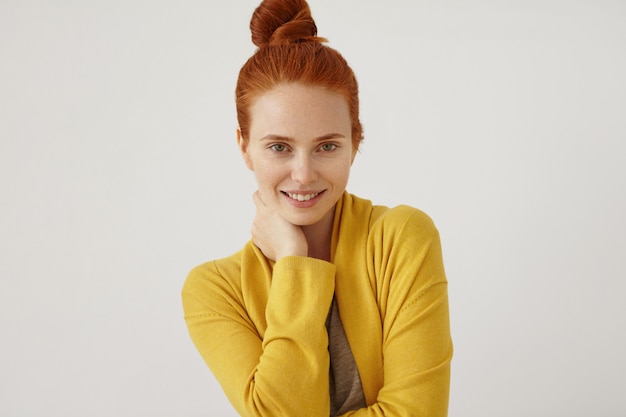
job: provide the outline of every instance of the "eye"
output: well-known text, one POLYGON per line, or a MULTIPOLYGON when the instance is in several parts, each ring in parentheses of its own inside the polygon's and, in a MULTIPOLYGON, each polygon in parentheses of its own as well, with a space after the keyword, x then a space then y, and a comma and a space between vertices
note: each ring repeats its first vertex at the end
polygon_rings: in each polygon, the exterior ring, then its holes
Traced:
POLYGON ((336 149, 337 147, 337 145, 333 143, 325 143, 321 145, 320 149, 323 151, 332 151, 336 149))
POLYGON ((272 151, 279 152, 283 152, 287 149, 285 145, 280 143, 276 143, 269 146, 269 147, 272 151))

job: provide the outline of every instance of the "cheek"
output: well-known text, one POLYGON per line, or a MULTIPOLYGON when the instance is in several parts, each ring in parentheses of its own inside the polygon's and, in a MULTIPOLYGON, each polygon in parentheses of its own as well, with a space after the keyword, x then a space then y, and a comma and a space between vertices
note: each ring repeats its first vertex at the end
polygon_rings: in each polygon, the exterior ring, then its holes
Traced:
POLYGON ((346 160, 342 162, 343 163, 337 165, 334 174, 335 178, 340 179, 344 182, 348 180, 349 175, 351 167, 351 163, 350 159, 346 159, 346 160))
POLYGON ((255 165, 255 175, 258 185, 261 186, 274 187, 281 179, 280 171, 276 165, 264 161, 262 162, 257 162, 255 165))

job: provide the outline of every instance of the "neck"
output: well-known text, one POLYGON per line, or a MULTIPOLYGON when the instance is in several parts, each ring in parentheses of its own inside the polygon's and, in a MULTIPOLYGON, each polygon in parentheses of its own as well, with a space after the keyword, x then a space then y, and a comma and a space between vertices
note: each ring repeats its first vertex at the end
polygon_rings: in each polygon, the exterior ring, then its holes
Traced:
POLYGON ((332 208, 320 221, 312 225, 302 226, 302 229, 306 238, 308 246, 308 256, 311 257, 324 260, 330 262, 330 252, 334 214, 334 208, 332 208))

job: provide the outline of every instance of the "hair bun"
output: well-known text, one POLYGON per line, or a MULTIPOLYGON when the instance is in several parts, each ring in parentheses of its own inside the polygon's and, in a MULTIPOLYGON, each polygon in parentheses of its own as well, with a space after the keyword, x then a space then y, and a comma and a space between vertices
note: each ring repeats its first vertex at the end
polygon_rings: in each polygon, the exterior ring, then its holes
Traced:
POLYGON ((309 7, 305 0, 264 0, 255 10, 251 19, 250 26, 252 37, 252 42, 260 48, 265 46, 295 43, 310 41, 324 42, 325 39, 317 37, 317 27, 311 15, 309 7))

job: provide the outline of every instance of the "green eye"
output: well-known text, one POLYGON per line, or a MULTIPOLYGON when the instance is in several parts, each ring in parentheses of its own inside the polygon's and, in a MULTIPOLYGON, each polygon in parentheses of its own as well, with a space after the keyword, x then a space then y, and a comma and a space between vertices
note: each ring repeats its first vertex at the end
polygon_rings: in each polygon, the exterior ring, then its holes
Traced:
POLYGON ((322 145, 321 148, 324 151, 331 151, 337 148, 337 145, 336 145, 332 143, 326 143, 322 145))
POLYGON ((286 146, 283 144, 272 144, 270 147, 270 149, 276 152, 283 152, 286 150, 286 146))

